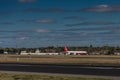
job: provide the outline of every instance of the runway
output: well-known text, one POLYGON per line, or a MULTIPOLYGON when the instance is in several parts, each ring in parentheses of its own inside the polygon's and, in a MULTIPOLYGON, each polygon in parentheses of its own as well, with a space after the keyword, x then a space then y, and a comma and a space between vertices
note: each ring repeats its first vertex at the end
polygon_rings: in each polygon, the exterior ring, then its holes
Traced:
POLYGON ((72 65, 63 65, 47 64, 24 64, 18 63, 20 64, 14 63, 0 63, 0 70, 3 71, 15 71, 26 72, 30 72, 45 73, 52 73, 56 74, 54 73, 59 74, 57 73, 62 74, 67 74, 82 75, 90 75, 105 76, 112 76, 119 77, 120 75, 120 67, 109 67, 111 66, 105 67, 99 66, 95 67, 94 65, 94 67, 90 66, 72 65))

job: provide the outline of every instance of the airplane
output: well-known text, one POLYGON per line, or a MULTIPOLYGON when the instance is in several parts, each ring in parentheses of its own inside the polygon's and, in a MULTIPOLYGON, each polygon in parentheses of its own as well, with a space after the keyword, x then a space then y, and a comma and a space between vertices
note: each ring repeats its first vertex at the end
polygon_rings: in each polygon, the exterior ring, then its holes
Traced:
POLYGON ((64 51, 66 54, 67 55, 87 55, 87 51, 69 51, 67 47, 64 47, 64 51))

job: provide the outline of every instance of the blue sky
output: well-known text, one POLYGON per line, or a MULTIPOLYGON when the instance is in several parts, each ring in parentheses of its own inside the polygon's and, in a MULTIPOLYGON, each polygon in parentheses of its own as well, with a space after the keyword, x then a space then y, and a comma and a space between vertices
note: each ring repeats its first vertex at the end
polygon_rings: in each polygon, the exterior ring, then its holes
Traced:
POLYGON ((36 47, 57 46, 88 46, 92 44, 94 46, 110 45, 115 46, 120 46, 120 1, 118 0, 0 0, 0 47, 36 47))

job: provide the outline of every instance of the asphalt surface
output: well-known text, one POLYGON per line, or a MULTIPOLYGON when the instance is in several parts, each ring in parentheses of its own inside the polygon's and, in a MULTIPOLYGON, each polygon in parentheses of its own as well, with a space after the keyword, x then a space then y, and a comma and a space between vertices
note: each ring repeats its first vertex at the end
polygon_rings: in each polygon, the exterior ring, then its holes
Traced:
POLYGON ((83 66, 79 65, 63 65, 47 64, 24 64, 18 63, 20 64, 16 63, 0 63, 0 70, 3 71, 15 71, 26 72, 30 72, 45 73, 55 73, 59 74, 57 73, 62 74, 70 74, 85 75, 91 75, 106 76, 113 76, 120 77, 120 67, 115 67, 109 66, 105 67, 99 66, 87 66, 81 65, 83 66))

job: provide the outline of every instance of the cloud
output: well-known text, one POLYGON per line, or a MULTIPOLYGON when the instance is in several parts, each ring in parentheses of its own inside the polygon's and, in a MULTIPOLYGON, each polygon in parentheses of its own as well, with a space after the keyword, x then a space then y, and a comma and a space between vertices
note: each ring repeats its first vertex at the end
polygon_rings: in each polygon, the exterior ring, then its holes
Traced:
POLYGON ((75 39, 80 38, 84 39, 85 38, 89 41, 91 38, 94 42, 97 38, 98 41, 109 40, 109 41, 112 40, 120 40, 120 34, 119 36, 120 32, 120 26, 107 26, 105 27, 95 27, 89 28, 91 27, 85 28, 74 28, 62 30, 59 32, 61 33, 68 36, 68 37, 75 38, 75 39), (71 34, 68 34, 71 32, 75 33, 77 34, 72 34, 72 37, 71 34), (101 40, 98 40, 99 39, 101 40))
POLYGON ((17 33, 22 32, 24 32, 27 33, 25 32, 29 33, 33 32, 33 33, 37 32, 38 33, 47 33, 52 31, 48 29, 37 29, 35 30, 0 30, 0 32, 11 33, 15 33, 19 32, 17 33))
POLYGON ((120 12, 120 5, 97 5, 97 6, 86 8, 79 10, 77 11, 80 12, 78 11, 82 12, 80 11, 89 12, 120 12))
POLYGON ((5 33, 3 32, 7 33, 11 33, 24 32, 34 32, 31 30, 0 30, 0 32, 1 32, 5 33))
POLYGON ((56 23, 57 21, 53 19, 48 19, 50 18, 46 19, 34 19, 28 20, 20 19, 22 20, 17 20, 17 22, 21 22, 30 23, 56 23))
POLYGON ((47 12, 54 13, 59 13, 68 12, 72 12, 72 10, 66 10, 58 8, 52 8, 46 9, 34 8, 30 8, 23 10, 26 12, 42 12, 49 13, 47 12))
POLYGON ((19 19, 21 20, 17 20, 17 22, 22 22, 27 23, 31 23, 35 22, 35 20, 31 20, 19 19))
POLYGON ((83 18, 79 16, 66 16, 68 17, 64 17, 64 19, 72 19, 83 20, 83 18))
MULTIPOLYGON (((51 30, 47 29, 35 29, 33 30, 0 30, 0 34, 2 34, 4 35, 0 35, 0 39, 12 39, 25 40, 35 39, 44 38, 47 36, 45 35, 49 35, 51 32, 51 30), (3 33, 4 33, 5 34, 3 34, 3 33), (26 33, 27 33, 27 34, 26 35, 26 33)), ((46 37, 48 38, 49 36, 46 37)))
POLYGON ((13 25, 15 23, 9 22, 0 22, 0 25, 13 25))
POLYGON ((39 29, 35 30, 35 32, 42 33, 46 33, 51 32, 51 30, 45 29, 39 29))
POLYGON ((62 33, 62 31, 65 32, 73 32, 86 33, 90 35, 90 34, 93 35, 93 34, 96 35, 119 35, 120 33, 120 26, 104 26, 106 27, 102 26, 104 27, 95 27, 81 28, 74 28, 61 30, 62 33))
POLYGON ((53 23, 57 22, 53 19, 39 19, 34 22, 38 23, 53 23))
POLYGON ((0 41, 0 44, 5 43, 2 41, 0 41))
MULTIPOLYGON (((76 32, 78 33, 71 31, 72 32, 63 31, 59 31, 59 33, 58 31, 54 37, 53 35, 53 40, 56 41, 64 41, 62 42, 67 41, 86 41, 93 40, 93 37, 89 36, 89 34, 84 32, 78 32, 80 33, 76 32)), ((95 38, 95 37, 94 36, 94 38, 95 38)))
POLYGON ((37 1, 35 0, 18 0, 19 2, 24 3, 32 3, 37 1))
POLYGON ((64 31, 92 31, 105 30, 116 30, 120 31, 120 26, 107 26, 103 27, 94 27, 82 28, 77 28, 67 29, 61 30, 64 31))
POLYGON ((72 27, 70 26, 75 26, 86 25, 84 26, 89 25, 111 25, 116 24, 118 23, 110 22, 104 22, 100 21, 102 22, 84 22, 73 24, 67 24, 64 26, 72 27))
POLYGON ((52 9, 47 9, 44 11, 49 12, 56 12, 60 13, 65 12, 69 12, 69 10, 67 10, 56 8, 50 8, 52 9))
POLYGON ((24 37, 26 36, 23 37, 19 37, 16 39, 23 40, 29 39, 29 37, 24 37))

